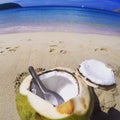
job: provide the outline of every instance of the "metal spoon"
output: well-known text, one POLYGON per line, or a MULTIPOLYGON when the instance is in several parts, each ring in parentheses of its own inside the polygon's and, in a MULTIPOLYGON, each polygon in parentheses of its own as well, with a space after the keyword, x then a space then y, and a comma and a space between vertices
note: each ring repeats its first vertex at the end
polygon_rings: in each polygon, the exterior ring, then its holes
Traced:
POLYGON ((62 97, 58 94, 55 92, 50 90, 45 87, 40 79, 36 73, 33 67, 31 66, 29 66, 29 71, 31 75, 33 78, 34 82, 38 85, 39 89, 42 93, 45 100, 49 102, 55 106, 56 106, 63 103, 64 101, 62 97))

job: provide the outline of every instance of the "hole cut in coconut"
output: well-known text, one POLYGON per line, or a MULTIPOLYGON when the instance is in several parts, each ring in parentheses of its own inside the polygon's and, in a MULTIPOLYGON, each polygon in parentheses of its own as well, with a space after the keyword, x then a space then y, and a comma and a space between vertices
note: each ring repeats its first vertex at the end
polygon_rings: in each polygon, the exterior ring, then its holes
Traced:
MULTIPOLYGON (((76 97, 78 94, 78 92, 79 88, 78 83, 76 79, 73 75, 73 74, 67 71, 63 70, 56 69, 54 70, 44 72, 41 74, 39 76, 40 79, 46 88, 55 92, 61 96, 64 100, 65 102, 71 99, 72 98, 76 97)), ((30 90, 32 92, 42 98, 43 98, 42 94, 39 89, 37 85, 32 81, 31 83, 30 90)))
POLYGON ((111 68, 108 68, 103 62, 93 59, 89 60, 86 60, 80 64, 78 70, 82 77, 85 82, 89 85, 93 87, 99 87, 108 89, 113 87, 116 86, 115 81, 114 74, 111 68))

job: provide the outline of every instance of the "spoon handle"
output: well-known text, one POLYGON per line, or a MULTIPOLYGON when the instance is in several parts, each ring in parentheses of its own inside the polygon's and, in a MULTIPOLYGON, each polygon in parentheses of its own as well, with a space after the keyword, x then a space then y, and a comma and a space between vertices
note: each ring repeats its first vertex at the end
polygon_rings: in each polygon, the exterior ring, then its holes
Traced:
POLYGON ((39 88, 42 92, 43 93, 44 93, 48 90, 46 88, 41 81, 35 71, 33 67, 31 66, 29 66, 29 71, 34 80, 35 81, 39 88))

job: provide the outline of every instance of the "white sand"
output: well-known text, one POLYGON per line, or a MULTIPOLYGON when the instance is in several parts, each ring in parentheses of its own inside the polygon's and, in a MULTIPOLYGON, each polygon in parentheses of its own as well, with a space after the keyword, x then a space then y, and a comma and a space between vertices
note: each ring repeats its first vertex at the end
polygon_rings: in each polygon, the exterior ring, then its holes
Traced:
POLYGON ((105 63, 114 70, 117 84, 117 88, 113 90, 109 91, 106 91, 96 90, 98 95, 101 102, 101 106, 104 105, 105 109, 102 110, 106 111, 111 107, 115 106, 116 110, 120 111, 120 56, 120 36, 99 35, 93 34, 68 33, 60 33, 54 32, 50 33, 46 32, 42 33, 43 32, 39 32, 37 33, 26 33, 10 34, 6 34, 0 35, 0 69, 1 67, 0 74, 0 120, 20 120, 20 119, 17 113, 15 101, 15 96, 14 83, 16 76, 22 72, 27 71, 29 65, 31 65, 35 67, 35 68, 42 67, 47 69, 52 68, 58 66, 62 67, 66 67, 76 69, 81 62, 86 59, 93 59, 91 58, 97 59, 105 63))

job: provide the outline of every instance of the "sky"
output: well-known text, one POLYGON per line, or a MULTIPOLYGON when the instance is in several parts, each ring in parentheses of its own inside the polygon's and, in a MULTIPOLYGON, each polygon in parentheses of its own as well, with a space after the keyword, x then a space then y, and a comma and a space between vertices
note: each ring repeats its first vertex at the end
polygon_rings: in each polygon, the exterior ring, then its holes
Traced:
POLYGON ((120 0, 0 0, 0 4, 9 2, 13 2, 18 3, 22 6, 25 7, 30 6, 34 6, 49 5, 58 5, 73 6, 78 6, 82 7, 95 8, 109 10, 113 10, 120 9, 120 0))

